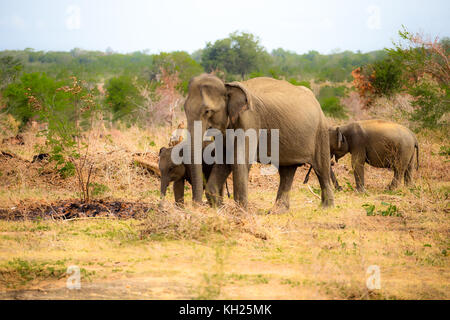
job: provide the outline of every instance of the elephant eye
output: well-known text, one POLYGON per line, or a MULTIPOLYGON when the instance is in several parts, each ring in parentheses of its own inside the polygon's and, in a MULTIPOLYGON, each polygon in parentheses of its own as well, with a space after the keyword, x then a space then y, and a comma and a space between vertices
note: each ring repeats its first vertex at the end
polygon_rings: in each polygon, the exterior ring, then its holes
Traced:
POLYGON ((213 110, 209 109, 205 110, 205 115, 208 117, 212 115, 213 114, 213 110))

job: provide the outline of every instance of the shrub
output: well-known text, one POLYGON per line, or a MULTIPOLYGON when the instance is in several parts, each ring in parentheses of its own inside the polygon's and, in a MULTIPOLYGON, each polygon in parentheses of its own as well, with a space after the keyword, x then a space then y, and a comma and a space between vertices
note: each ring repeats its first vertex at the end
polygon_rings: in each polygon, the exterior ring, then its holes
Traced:
POLYGON ((265 75, 263 72, 259 71, 253 71, 255 72, 251 72, 249 75, 249 78, 251 79, 253 78, 266 76, 265 75))
POLYGON ((311 89, 311 85, 309 81, 298 81, 298 80, 294 78, 291 78, 287 81, 294 85, 299 86, 303 86, 308 88, 311 89))
POLYGON ((394 49, 386 49, 388 57, 377 62, 355 69, 352 73, 354 79, 353 83, 365 105, 369 107, 377 96, 390 96, 395 93, 402 92, 410 94, 414 99, 412 103, 414 109, 411 114, 411 120, 418 122, 425 128, 442 127, 447 126, 447 122, 443 120, 450 110, 449 90, 450 76, 449 50, 448 39, 440 41, 436 38, 432 40, 426 39, 423 35, 409 33, 404 26, 399 33, 401 41, 405 41, 406 45, 400 42, 394 44, 394 49))
POLYGON ((5 111, 12 115, 21 122, 21 126, 25 125, 36 113, 30 106, 26 95, 31 94, 37 98, 43 103, 47 104, 51 103, 55 106, 61 106, 62 102, 64 99, 63 94, 55 94, 57 88, 63 86, 64 82, 55 80, 44 73, 26 73, 21 77, 19 81, 8 85, 3 92, 3 95, 6 100, 6 107, 5 111))
POLYGON ((0 58, 0 89, 4 88, 5 87, 16 80, 16 79, 22 70, 23 66, 20 60, 12 56, 5 56, 0 58))
POLYGON ((80 198, 82 202, 90 202, 90 196, 91 182, 94 166, 90 158, 89 150, 90 136, 84 132, 92 129, 97 107, 92 94, 77 78, 73 77, 71 85, 63 86, 54 90, 52 101, 43 101, 36 97, 30 90, 25 93, 30 108, 31 108, 48 124, 46 128, 39 133, 46 138, 46 146, 49 148, 50 160, 56 162, 56 168, 64 178, 65 177, 76 174, 80 198))
POLYGON ((416 108, 411 115, 411 119, 420 123, 424 128, 445 127, 448 123, 442 120, 444 115, 450 111, 449 89, 450 77, 450 69, 448 43, 448 38, 441 41, 437 38, 431 40, 420 34, 413 34, 409 32, 403 26, 403 30, 399 32, 400 38, 407 42, 407 47, 403 46, 402 43, 394 43, 394 49, 388 50, 389 55, 400 61, 404 70, 404 77, 407 84, 405 91, 415 97, 412 106, 416 108))
POLYGON ((375 206, 376 205, 367 203, 362 205, 366 212, 367 216, 389 216, 402 217, 402 215, 397 206, 390 203, 382 202, 380 204, 388 208, 375 211, 375 206))
POLYGON ((389 57, 388 58, 375 62, 371 65, 369 65, 368 72, 369 74, 373 74, 373 78, 371 78, 371 83, 374 89, 374 93, 379 96, 384 95, 389 97, 400 90, 402 85, 402 71, 401 64, 397 61, 389 57))
POLYGON ((115 77, 110 79, 106 86, 107 95, 106 98, 106 102, 113 112, 114 114, 114 120, 124 117, 128 115, 134 111, 142 102, 142 98, 140 94, 131 77, 126 75, 121 75, 123 76, 115 77))
POLYGON ((344 110, 344 108, 341 104, 339 98, 335 97, 330 97, 322 100, 321 105, 322 108, 325 114, 337 118, 347 118, 347 116, 344 110))
POLYGON ((434 81, 428 78, 422 78, 421 80, 411 87, 408 91, 415 99, 411 103, 415 109, 411 114, 411 119, 420 123, 425 128, 442 127, 449 124, 441 118, 450 111, 450 94, 448 85, 439 85, 434 81))
POLYGON ((337 87, 325 86, 321 88, 319 93, 318 100, 325 114, 332 117, 339 118, 347 118, 347 116, 343 105, 341 104, 340 99, 346 96, 346 88, 342 86, 337 87))

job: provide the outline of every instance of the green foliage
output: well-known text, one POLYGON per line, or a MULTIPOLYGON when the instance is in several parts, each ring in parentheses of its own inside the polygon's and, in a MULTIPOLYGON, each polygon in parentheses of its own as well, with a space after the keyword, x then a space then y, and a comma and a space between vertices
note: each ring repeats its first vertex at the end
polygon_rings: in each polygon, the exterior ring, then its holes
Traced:
POLYGON ((323 55, 316 51, 311 51, 302 55, 279 48, 272 51, 271 56, 273 61, 273 65, 276 66, 285 77, 291 77, 296 75, 300 75, 304 78, 309 79, 315 78, 319 82, 327 79, 336 82, 348 81, 352 79, 351 75, 351 71, 357 67, 383 58, 387 54, 382 51, 377 51, 366 53, 346 51, 327 55, 323 55))
POLYGON ((311 85, 309 81, 298 81, 298 80, 294 78, 291 78, 287 81, 294 85, 299 86, 303 86, 308 88, 311 89, 311 85))
POLYGON ((449 86, 444 84, 440 85, 427 79, 423 79, 410 87, 408 91, 415 99, 411 104, 415 108, 411 115, 411 119, 420 123, 421 123, 422 127, 428 128, 443 127, 449 124, 441 119, 444 115, 450 112, 450 97, 449 86))
POLYGON ((259 44, 260 40, 258 38, 251 34, 243 32, 234 32, 227 38, 218 40, 213 44, 210 42, 207 43, 206 48, 202 51, 201 60, 202 65, 208 73, 217 69, 225 71, 228 73, 239 74, 243 79, 247 75, 253 72, 258 72, 263 66, 270 58, 265 49, 259 44))
POLYGON ((448 63, 449 49, 449 39, 445 38, 439 42, 424 40, 423 36, 410 33, 403 25, 403 29, 399 31, 400 41, 394 44, 394 48, 386 50, 388 54, 402 71, 402 75, 405 86, 404 91, 408 93, 414 97, 412 104, 415 110, 411 113, 411 119, 420 123, 422 127, 429 128, 448 126, 448 122, 442 121, 444 115, 450 111, 450 96, 449 92, 450 72, 450 68, 448 63))
POLYGON ((81 81, 73 77, 72 84, 60 87, 54 90, 51 101, 40 99, 29 90, 26 94, 29 106, 39 115, 41 120, 47 122, 47 127, 38 133, 46 138, 46 147, 49 148, 50 160, 54 162, 57 169, 63 177, 67 177, 71 175, 76 174, 82 202, 89 202, 90 198, 90 181, 93 168, 93 163, 88 159, 89 153, 89 137, 85 135, 85 131, 89 132, 92 128, 98 105, 91 91, 86 88, 81 81))
POLYGON ((91 183, 90 186, 92 189, 91 193, 93 197, 94 196, 98 196, 102 195, 109 190, 108 186, 107 186, 103 184, 95 183, 91 183))
POLYGON ((341 104, 339 98, 335 97, 328 97, 330 98, 326 98, 321 101, 321 106, 325 114, 326 114, 335 118, 344 118, 344 119, 348 118, 344 110, 344 108, 341 104))
POLYGON ((111 78, 107 84, 105 88, 107 92, 106 102, 109 107, 113 111, 115 120, 123 117, 130 114, 134 110, 142 103, 142 98, 131 77, 126 75, 122 75, 122 76, 111 78))
POLYGON ((55 107, 62 109, 64 108, 64 102, 66 99, 66 95, 62 92, 56 93, 56 88, 63 86, 64 82, 55 80, 44 73, 24 73, 19 81, 8 85, 3 92, 3 95, 6 100, 6 111, 12 115, 22 123, 22 125, 26 124, 36 113, 28 103, 27 94, 31 94, 44 103, 51 104, 55 107))
POLYGON ((249 78, 251 79, 253 78, 266 76, 265 75, 263 72, 259 71, 253 71, 255 72, 251 72, 249 75, 249 78))
POLYGON ((41 51, 35 51, 32 49, 28 49, 21 51, 6 51, 0 52, 0 58, 9 55, 19 59, 24 65, 23 71, 27 73, 38 72, 45 72, 50 76, 60 79, 76 76, 80 79, 88 80, 94 82, 98 82, 115 75, 125 73, 132 74, 142 78, 148 77, 153 61, 153 56, 142 52, 136 52, 128 54, 107 53, 96 51, 86 51, 75 48, 69 52, 41 51))
POLYGON ((391 216, 400 217, 402 216, 397 207, 397 206, 385 202, 381 202, 381 205, 386 206, 383 209, 375 211, 375 206, 376 205, 367 203, 362 205, 362 206, 366 211, 367 216, 378 216, 376 215, 383 216, 391 216))
POLYGON ((440 146, 440 149, 438 154, 442 156, 450 156, 450 145, 448 146, 440 146))
POLYGON ((189 81, 191 78, 202 73, 204 68, 186 52, 182 51, 177 51, 175 52, 167 53, 163 52, 157 55, 153 55, 153 65, 151 69, 151 79, 156 79, 156 75, 160 73, 162 69, 166 70, 170 74, 178 73, 178 75, 181 81, 179 89, 186 93, 187 93, 189 81))
POLYGON ((343 105, 341 104, 340 99, 346 96, 346 88, 342 86, 336 87, 329 86, 325 86, 321 88, 318 96, 318 100, 325 114, 332 117, 346 119, 347 115, 343 105))
POLYGON ((375 62, 369 66, 368 70, 369 74, 373 74, 374 78, 370 81, 372 85, 375 90, 375 94, 380 95, 391 96, 400 90, 403 84, 402 79, 402 69, 401 64, 397 61, 389 57, 375 62))
POLYGON ((5 87, 12 82, 14 82, 24 67, 19 59, 12 56, 7 55, 0 58, 0 89, 1 89, 5 87))
POLYGON ((60 279, 66 272, 65 261, 59 260, 51 263, 49 262, 40 262, 23 260, 19 258, 15 258, 2 264, 0 267, 0 276, 3 277, 8 274, 13 276, 12 281, 7 283, 7 286, 13 288, 17 285, 24 285, 29 282, 36 279, 42 279, 53 278, 60 279))

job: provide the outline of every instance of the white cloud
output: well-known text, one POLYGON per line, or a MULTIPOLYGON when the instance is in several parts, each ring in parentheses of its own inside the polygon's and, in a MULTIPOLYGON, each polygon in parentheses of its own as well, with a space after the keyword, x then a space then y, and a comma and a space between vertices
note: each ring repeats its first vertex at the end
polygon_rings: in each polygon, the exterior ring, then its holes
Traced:
POLYGON ((81 10, 79 6, 73 5, 71 5, 67 7, 66 11, 67 17, 65 21, 66 27, 69 30, 77 30, 81 28, 81 10))
POLYGON ((366 11, 369 15, 369 16, 367 20, 367 27, 371 30, 377 30, 381 29, 381 11, 380 7, 375 5, 370 5, 372 6, 367 7, 366 11))

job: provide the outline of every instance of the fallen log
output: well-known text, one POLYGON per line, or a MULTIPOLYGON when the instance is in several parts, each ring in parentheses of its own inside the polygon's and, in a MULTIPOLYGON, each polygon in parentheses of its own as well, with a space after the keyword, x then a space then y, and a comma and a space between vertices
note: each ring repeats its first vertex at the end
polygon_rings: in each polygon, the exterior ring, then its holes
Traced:
POLYGON ((156 163, 150 162, 138 157, 134 157, 133 160, 134 164, 142 168, 159 177, 161 177, 161 175, 158 164, 156 163))

